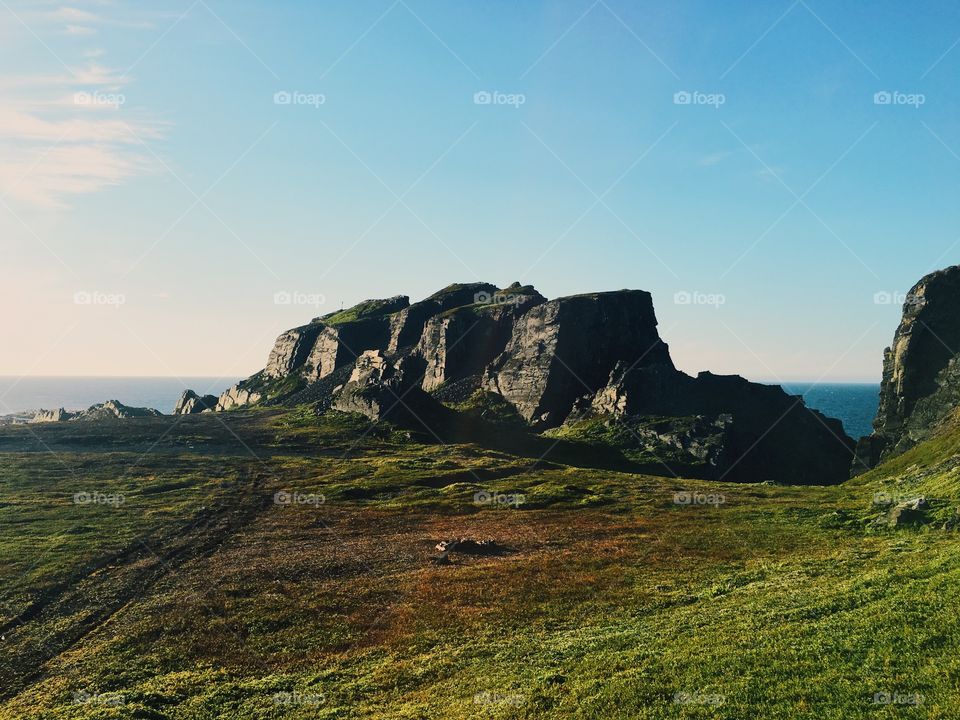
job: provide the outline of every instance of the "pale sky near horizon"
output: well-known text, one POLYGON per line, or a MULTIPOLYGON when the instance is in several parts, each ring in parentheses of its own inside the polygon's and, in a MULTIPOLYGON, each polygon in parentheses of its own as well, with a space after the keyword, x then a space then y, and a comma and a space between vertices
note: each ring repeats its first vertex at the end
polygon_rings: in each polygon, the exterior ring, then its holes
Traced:
POLYGON ((3 303, 0 375, 244 376, 262 367, 275 337, 283 330, 364 298, 407 294, 415 301, 452 282, 532 283, 547 297, 629 287, 652 291, 662 334, 681 370, 738 373, 755 380, 878 381, 882 355, 899 321, 901 296, 925 273, 960 261, 960 6, 954 3, 788 1, 763 3, 581 1, 472 3, 411 0, 306 3, 203 0, 155 2, 5 0, 0 3, 0 293, 3 303))

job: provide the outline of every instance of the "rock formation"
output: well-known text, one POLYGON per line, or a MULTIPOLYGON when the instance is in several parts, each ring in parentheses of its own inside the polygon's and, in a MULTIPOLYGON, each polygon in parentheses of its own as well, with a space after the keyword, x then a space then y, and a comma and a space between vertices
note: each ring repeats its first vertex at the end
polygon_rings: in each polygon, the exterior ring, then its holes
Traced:
POLYGON ((895 333, 891 346, 884 351, 883 371, 878 412, 873 424, 875 432, 859 442, 853 472, 858 473, 908 449, 925 439, 960 405, 960 279, 960 265, 928 274, 909 291, 904 304, 902 319, 895 333))
POLYGON ((103 403, 96 404, 81 412, 68 412, 62 408, 55 410, 39 410, 30 422, 38 423, 74 421, 95 421, 163 416, 160 412, 151 408, 140 408, 127 406, 116 400, 109 400, 103 403))
POLYGON ((658 337, 651 295, 647 292, 626 290, 562 298, 534 306, 518 318, 505 351, 488 369, 484 384, 485 389, 498 393, 516 406, 521 415, 537 429, 559 425, 568 415, 578 397, 593 393, 605 384, 618 361, 645 366, 660 365, 673 368, 666 345, 658 337))
POLYGON ((181 395, 176 404, 173 413, 175 415, 181 415, 196 414, 208 411, 213 411, 216 407, 218 400, 217 396, 211 395, 200 396, 192 390, 188 389, 181 395))
POLYGON ((694 378, 677 371, 658 332, 651 294, 637 290, 592 293, 548 300, 530 286, 513 285, 499 290, 489 283, 454 284, 413 305, 405 296, 365 302, 280 334, 263 370, 224 392, 215 404, 218 412, 256 403, 277 404, 311 402, 318 408, 361 413, 372 419, 423 425, 423 416, 449 419, 450 410, 480 390, 506 401, 534 433, 576 422, 617 422, 617 418, 656 417, 635 434, 654 456, 658 447, 677 450, 705 469, 700 475, 745 481, 768 480, 796 483, 833 483, 848 474, 853 444, 838 421, 827 419, 777 387, 754 384, 736 376, 726 377, 703 373, 694 378))

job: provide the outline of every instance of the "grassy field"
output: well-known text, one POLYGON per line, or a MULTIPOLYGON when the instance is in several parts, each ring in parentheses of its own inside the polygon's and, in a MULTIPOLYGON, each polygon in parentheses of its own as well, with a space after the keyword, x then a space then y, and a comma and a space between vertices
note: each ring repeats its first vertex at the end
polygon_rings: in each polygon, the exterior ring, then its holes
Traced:
POLYGON ((0 718, 590 718, 960 718, 960 535, 950 528, 960 500, 960 433, 952 430, 856 480, 834 487, 721 484, 574 466, 466 444, 425 444, 400 432, 344 416, 314 417, 304 408, 137 420, 101 425, 76 423, 0 429, 0 718), (932 523, 894 529, 877 524, 876 495, 929 497, 932 523), (445 539, 496 540, 496 554, 451 552, 443 562, 434 545, 445 539))

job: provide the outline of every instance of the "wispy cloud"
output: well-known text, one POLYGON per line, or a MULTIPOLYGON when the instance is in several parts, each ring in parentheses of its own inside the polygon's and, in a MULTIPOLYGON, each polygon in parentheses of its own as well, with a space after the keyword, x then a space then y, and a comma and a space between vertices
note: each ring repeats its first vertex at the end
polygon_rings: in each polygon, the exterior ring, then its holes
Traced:
MULTIPOLYGON (((124 89, 131 81, 121 70, 109 66, 102 60, 106 53, 101 47, 82 51, 85 61, 76 65, 66 64, 61 72, 52 74, 7 74, 0 77, 0 197, 49 208, 68 207, 72 198, 120 184, 133 177, 156 170, 156 159, 144 151, 141 142, 163 138, 165 125, 152 121, 143 111, 127 104, 124 89)), ((55 34, 91 35, 99 25, 140 25, 135 21, 114 19, 102 13, 110 5, 102 1, 83 3, 96 11, 77 6, 58 6, 47 9, 31 9, 29 16, 30 30, 47 40, 55 34)))
POLYGON ((722 162, 728 158, 734 155, 734 151, 721 151, 713 153, 701 157, 698 163, 699 165, 704 167, 716 165, 722 162))

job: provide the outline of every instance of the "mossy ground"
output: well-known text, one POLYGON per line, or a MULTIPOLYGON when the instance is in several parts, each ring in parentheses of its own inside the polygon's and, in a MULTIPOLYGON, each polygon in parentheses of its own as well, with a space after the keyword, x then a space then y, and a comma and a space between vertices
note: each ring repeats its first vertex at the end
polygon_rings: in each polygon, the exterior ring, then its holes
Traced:
POLYGON ((0 718, 565 718, 958 718, 960 708, 960 535, 933 525, 894 530, 872 524, 874 493, 891 489, 926 493, 944 508, 960 505, 954 460, 960 436, 951 432, 866 475, 836 487, 723 484, 551 464, 471 445, 419 444, 391 428, 336 414, 319 418, 303 408, 131 421, 111 426, 69 424, 0 430, 0 672, 0 718), (496 539, 509 550, 495 558, 452 554, 449 566, 433 562, 437 541, 462 536, 496 539), (78 491, 124 498, 120 504, 74 503, 78 491), (476 502, 487 498, 521 497, 520 503, 476 502))

